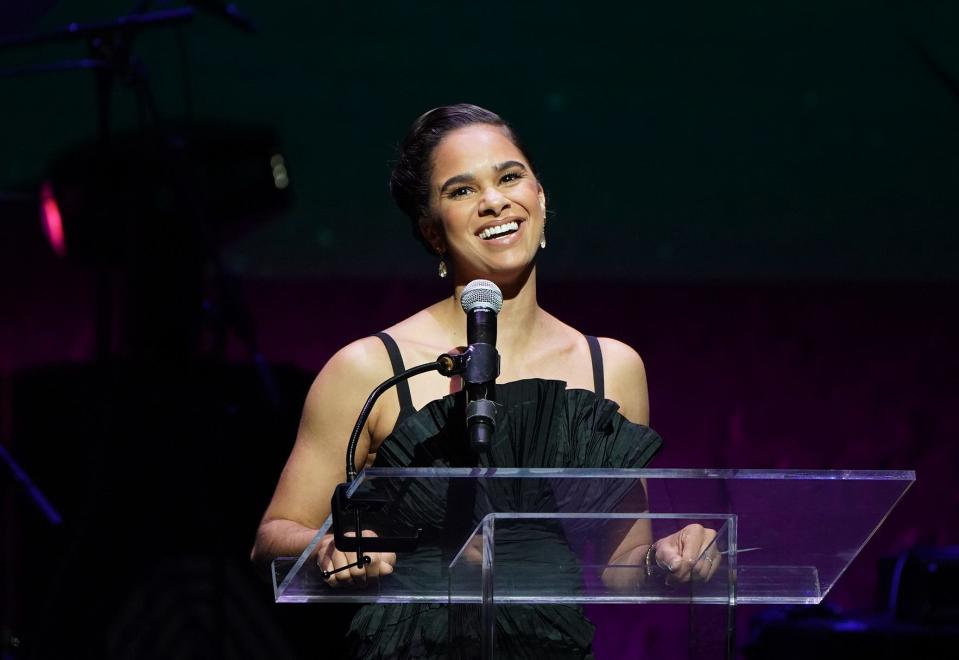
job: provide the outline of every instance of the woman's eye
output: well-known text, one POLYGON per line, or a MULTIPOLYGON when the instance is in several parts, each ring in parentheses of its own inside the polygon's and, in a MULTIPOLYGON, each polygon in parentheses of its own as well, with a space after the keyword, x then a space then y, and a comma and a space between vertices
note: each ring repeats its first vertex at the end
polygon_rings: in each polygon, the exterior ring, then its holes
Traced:
POLYGON ((449 191, 448 195, 452 198, 464 196, 470 192, 470 189, 467 187, 461 187, 449 191))
POLYGON ((501 177, 501 182, 505 183, 509 183, 513 182, 522 178, 523 174, 519 172, 508 172, 501 177))

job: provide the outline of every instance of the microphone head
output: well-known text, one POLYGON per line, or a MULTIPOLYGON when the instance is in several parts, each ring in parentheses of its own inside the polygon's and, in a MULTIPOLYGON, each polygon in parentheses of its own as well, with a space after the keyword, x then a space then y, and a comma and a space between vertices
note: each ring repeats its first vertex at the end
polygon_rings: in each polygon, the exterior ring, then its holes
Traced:
POLYGON ((498 314, 502 307, 503 301, 502 291, 493 282, 483 279, 476 279, 467 284, 464 288, 461 295, 461 304, 464 311, 468 313, 473 310, 485 308, 491 310, 494 314, 498 314))

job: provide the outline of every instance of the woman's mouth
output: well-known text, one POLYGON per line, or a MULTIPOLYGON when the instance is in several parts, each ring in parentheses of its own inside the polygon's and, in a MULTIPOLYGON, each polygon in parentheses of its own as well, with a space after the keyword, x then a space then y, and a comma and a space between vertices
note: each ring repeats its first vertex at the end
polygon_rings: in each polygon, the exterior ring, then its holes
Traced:
POLYGON ((520 223, 514 220, 488 227, 478 233, 478 237, 484 240, 490 240, 507 236, 516 232, 519 230, 520 223))

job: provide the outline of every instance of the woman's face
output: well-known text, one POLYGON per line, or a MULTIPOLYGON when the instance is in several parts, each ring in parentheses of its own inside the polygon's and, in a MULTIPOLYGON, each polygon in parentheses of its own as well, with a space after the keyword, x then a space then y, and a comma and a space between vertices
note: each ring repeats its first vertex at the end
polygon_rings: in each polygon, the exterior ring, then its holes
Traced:
POLYGON ((545 195, 526 158, 501 127, 484 124, 478 124, 451 131, 434 149, 430 196, 432 219, 421 226, 424 234, 434 248, 447 254, 458 280, 467 281, 479 277, 495 280, 506 280, 519 275, 529 267, 539 246, 545 215, 545 195))

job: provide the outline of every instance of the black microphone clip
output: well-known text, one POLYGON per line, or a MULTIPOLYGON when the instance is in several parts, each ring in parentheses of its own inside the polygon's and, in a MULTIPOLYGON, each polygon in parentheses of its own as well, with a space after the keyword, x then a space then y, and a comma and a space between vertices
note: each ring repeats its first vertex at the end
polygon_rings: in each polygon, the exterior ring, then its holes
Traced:
POLYGON ((486 453, 491 445, 492 436, 496 426, 496 407, 493 391, 495 387, 495 381, 500 372, 500 356, 494 345, 486 343, 474 343, 469 346, 464 354, 467 358, 463 379, 467 385, 466 390, 468 399, 466 410, 466 425, 472 450, 477 453, 486 453))

